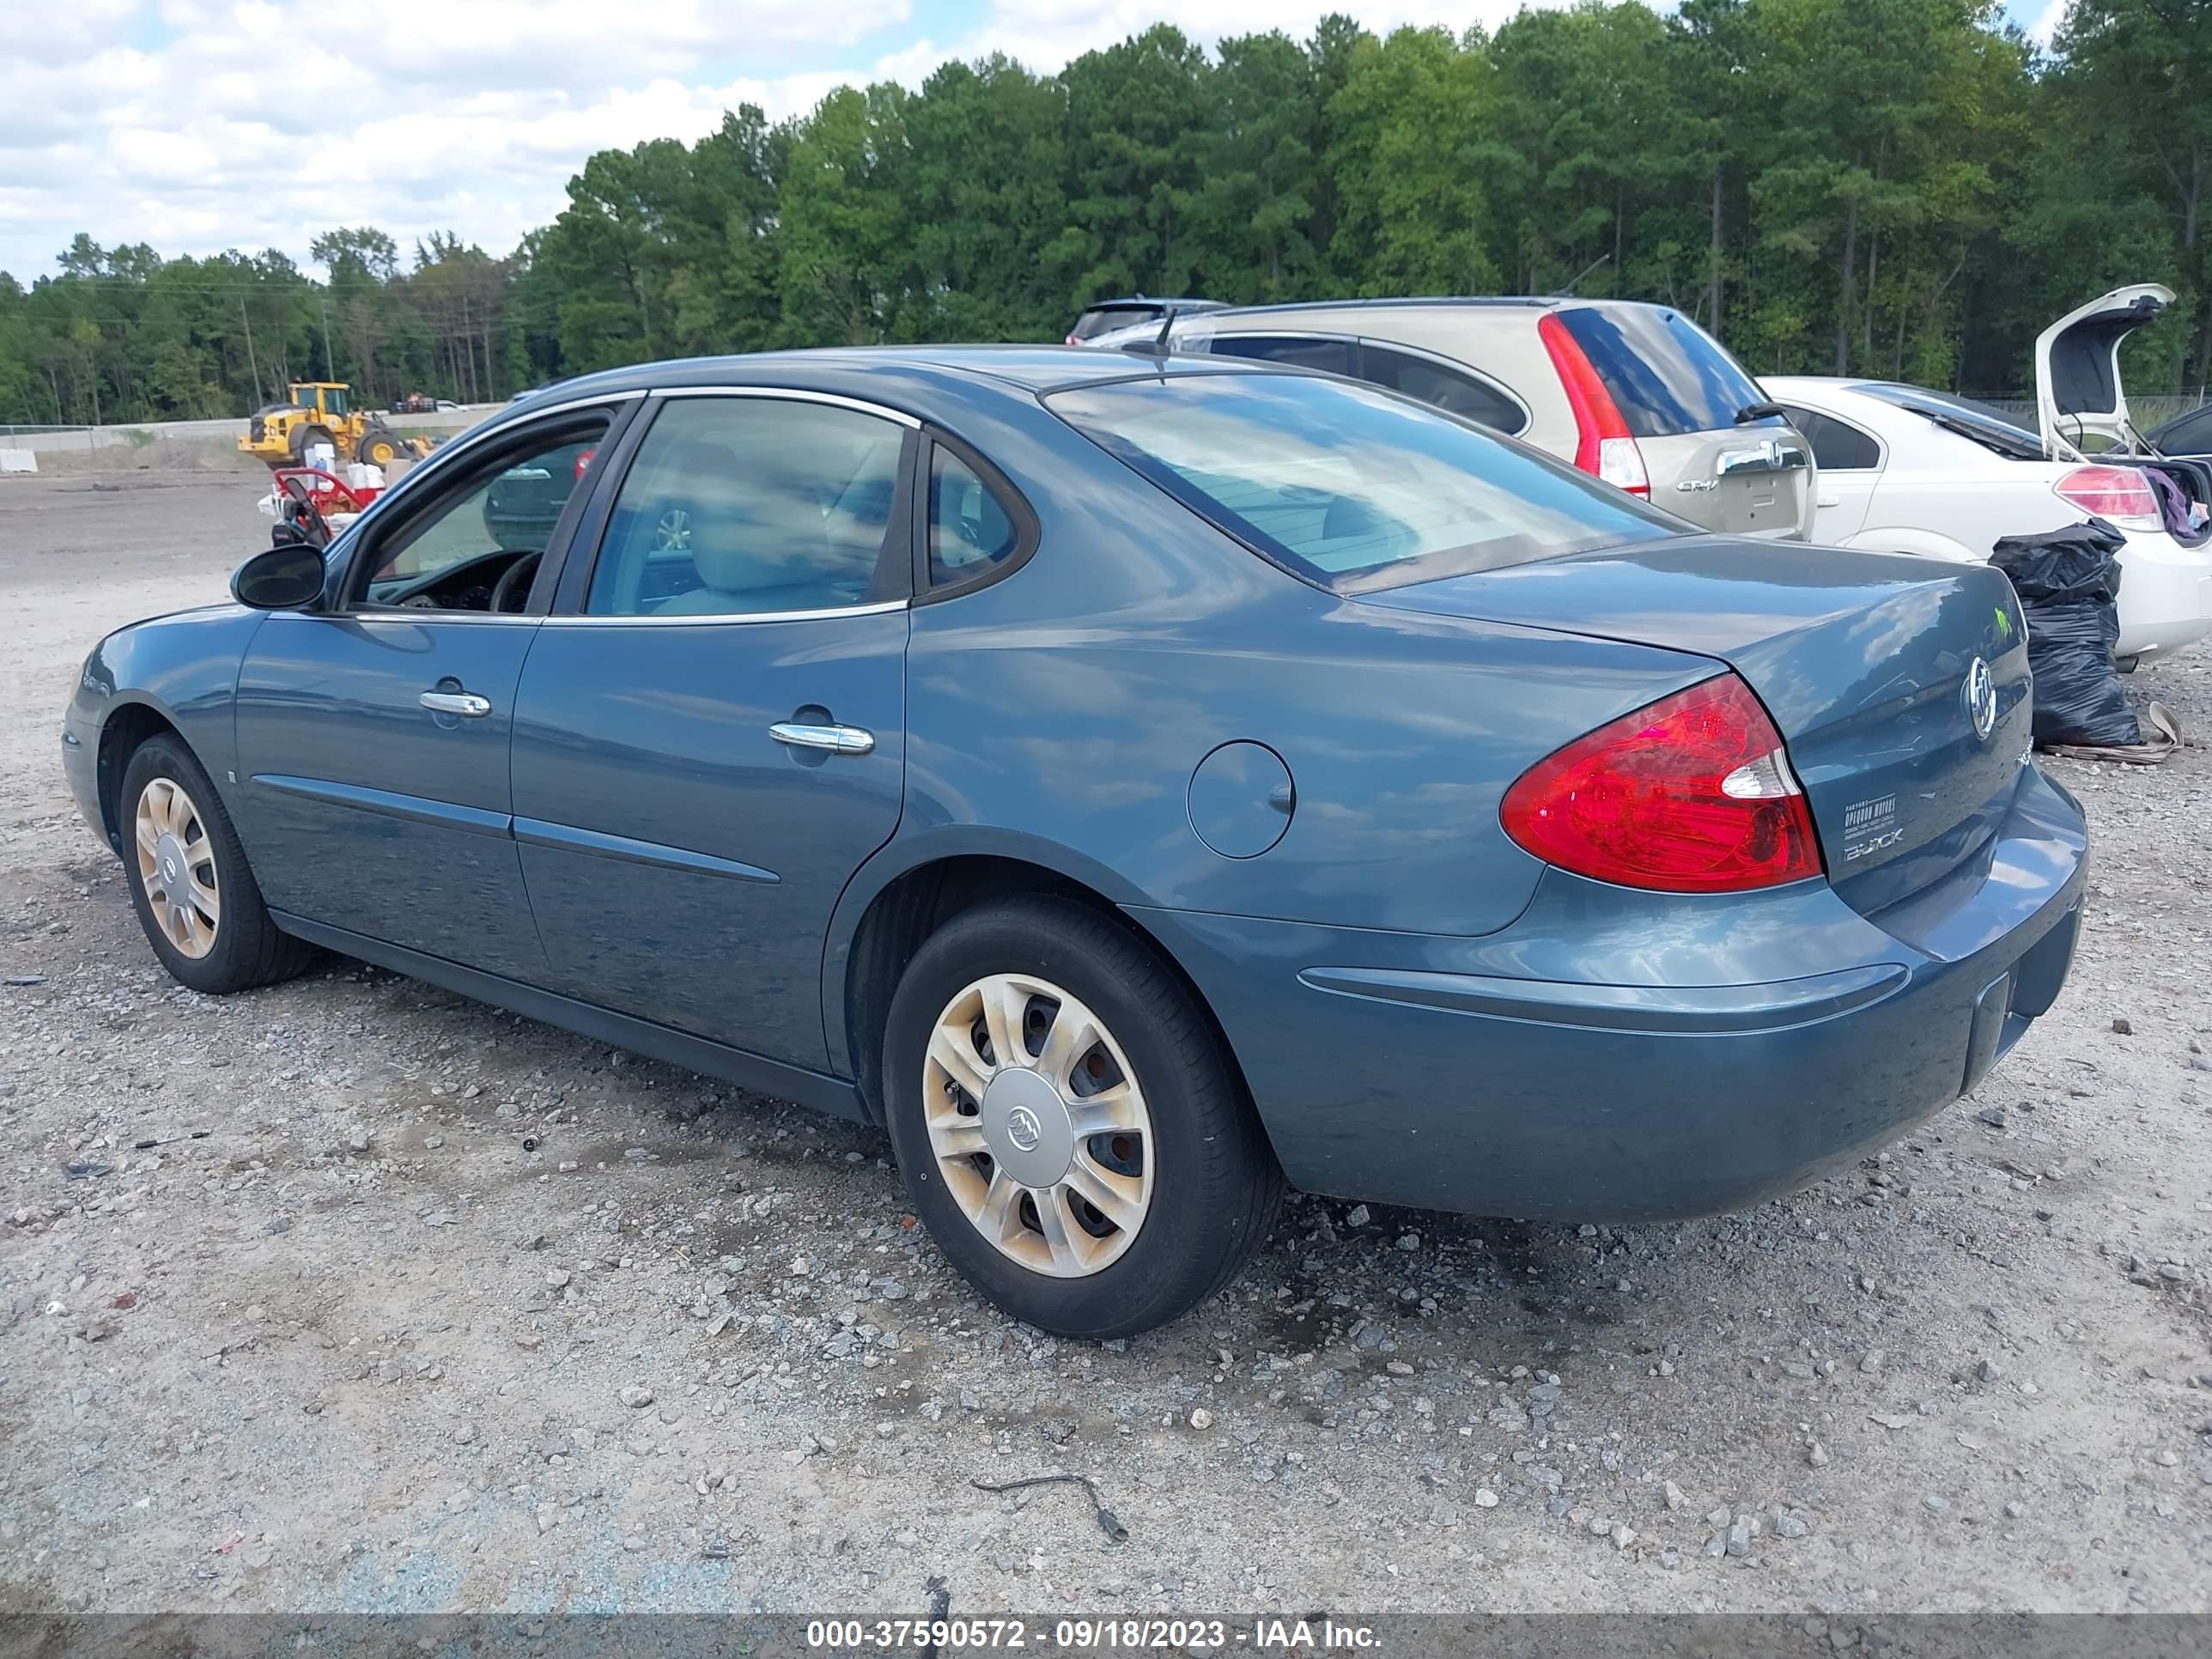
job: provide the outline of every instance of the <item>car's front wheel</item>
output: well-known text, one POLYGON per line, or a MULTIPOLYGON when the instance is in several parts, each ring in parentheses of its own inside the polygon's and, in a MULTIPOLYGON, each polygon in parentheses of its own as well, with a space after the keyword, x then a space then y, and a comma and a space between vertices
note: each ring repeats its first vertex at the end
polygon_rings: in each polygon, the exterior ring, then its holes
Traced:
POLYGON ((313 948, 279 932, 270 917, 228 814, 208 775, 182 743, 169 736, 150 738, 133 752, 125 769, 120 793, 126 870, 138 919, 159 958, 173 976, 195 991, 222 995, 295 976, 313 959, 313 948))
POLYGON ((1179 980, 1126 927, 1071 901, 1030 896, 964 912, 923 944, 900 980, 885 1030, 884 1082, 890 1130, 912 1204, 939 1246, 968 1280, 1012 1316, 1058 1334, 1102 1340, 1132 1334, 1171 1321, 1223 1286, 1260 1246, 1281 1195, 1283 1177, 1212 1028, 1179 980))

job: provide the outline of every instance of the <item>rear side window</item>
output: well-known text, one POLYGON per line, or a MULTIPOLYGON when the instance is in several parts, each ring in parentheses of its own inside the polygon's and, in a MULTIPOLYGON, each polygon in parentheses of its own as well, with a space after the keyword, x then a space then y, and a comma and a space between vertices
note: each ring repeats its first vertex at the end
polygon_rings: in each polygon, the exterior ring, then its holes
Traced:
POLYGON ((1216 526, 1296 574, 1340 592, 1364 592, 1682 533, 1683 526, 1622 492, 1527 448, 1364 386, 1315 377, 1231 373, 1166 376, 1069 389, 1048 398, 1053 411, 1216 526))
POLYGON ((1352 343, 1350 339, 1288 336, 1229 334, 1213 336, 1210 348, 1212 355, 1231 356, 1346 374, 1353 374, 1352 343))
POLYGON ((1018 550, 1021 530, 1001 499, 967 464, 941 444, 933 447, 930 469, 928 536, 929 580, 933 587, 962 582, 1005 562, 1018 550))
POLYGON ((1527 413, 1504 392, 1467 374, 1420 356, 1368 343, 1362 346, 1359 377, 1509 434, 1518 434, 1527 425, 1527 413))
POLYGON ((1638 438, 1662 438, 1734 428, 1739 411, 1766 399, 1755 381, 1711 337, 1688 319, 1668 308, 1640 306, 1604 309, 1583 306, 1553 313, 1588 358, 1632 432, 1638 438))
POLYGON ((1790 424, 1809 441, 1817 468, 1822 471, 1875 470, 1881 466, 1880 445, 1871 435, 1844 422, 1802 407, 1784 405, 1790 424))

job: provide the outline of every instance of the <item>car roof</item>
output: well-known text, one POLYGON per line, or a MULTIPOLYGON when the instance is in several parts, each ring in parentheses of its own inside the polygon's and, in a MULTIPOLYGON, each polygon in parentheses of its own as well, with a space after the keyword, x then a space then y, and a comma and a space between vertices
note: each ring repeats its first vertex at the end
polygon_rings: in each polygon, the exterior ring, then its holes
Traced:
MULTIPOLYGON (((1039 344, 969 345, 962 344, 836 348, 670 360, 620 368, 573 378, 516 400, 508 409, 519 414, 551 404, 659 388, 769 383, 811 373, 837 378, 886 371, 951 383, 995 383, 1035 393, 1073 385, 1146 376, 1230 372, 1221 360, 1203 356, 1153 358, 1127 352, 1039 344)), ((1303 369, 1239 362, 1234 373, 1301 374, 1303 369)))
POLYGON ((1194 296, 1175 297, 1138 295, 1128 295, 1096 300, 1083 307, 1084 312, 1142 307, 1188 309, 1230 309, 1231 302, 1194 296))
POLYGON ((1443 295, 1404 297, 1317 299, 1225 308, 1237 317, 1276 313, 1343 310, 1376 311, 1467 308, 1503 309, 1610 308, 1674 309, 1649 301, 1605 298, 1582 298, 1568 295, 1443 295))

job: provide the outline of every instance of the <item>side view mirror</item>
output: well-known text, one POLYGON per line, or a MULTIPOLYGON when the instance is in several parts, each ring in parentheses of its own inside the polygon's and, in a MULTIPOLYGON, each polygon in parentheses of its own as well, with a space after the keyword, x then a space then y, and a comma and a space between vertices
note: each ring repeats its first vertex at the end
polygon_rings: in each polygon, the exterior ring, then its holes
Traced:
POLYGON ((320 550, 303 542, 275 546, 248 559, 235 573, 231 582, 232 595, 240 605, 265 611, 315 609, 325 592, 325 570, 320 550))

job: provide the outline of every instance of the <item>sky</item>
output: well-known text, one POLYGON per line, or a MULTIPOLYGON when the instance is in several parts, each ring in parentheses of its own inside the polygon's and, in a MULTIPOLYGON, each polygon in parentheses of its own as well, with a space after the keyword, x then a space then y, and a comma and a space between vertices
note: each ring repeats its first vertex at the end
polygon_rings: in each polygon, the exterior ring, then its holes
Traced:
MULTIPOLYGON (((836 84, 890 79, 916 86, 939 62, 1001 51, 1042 71, 1168 18, 1204 40, 1279 27, 1303 36, 1326 11, 1345 10, 1380 32, 1403 23, 1496 26, 1522 0, 1310 0, 1305 10, 1272 0, 1210 0, 1200 22, 1154 0, 456 0, 381 11, 259 0, 22 0, 0 30, 0 267, 25 283, 56 270, 55 257, 80 230, 104 246, 144 241, 165 255, 279 246, 304 264, 313 236, 336 225, 376 225, 409 250, 417 237, 443 228, 501 256, 561 209, 566 181, 594 149, 707 133, 726 107, 750 100, 775 118, 805 112, 836 84)), ((2046 38, 2066 0, 2008 0, 2009 15, 2046 38)))

